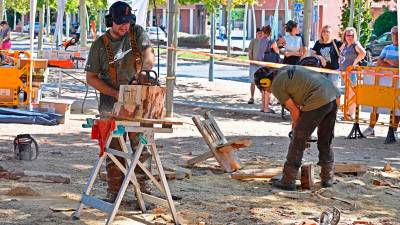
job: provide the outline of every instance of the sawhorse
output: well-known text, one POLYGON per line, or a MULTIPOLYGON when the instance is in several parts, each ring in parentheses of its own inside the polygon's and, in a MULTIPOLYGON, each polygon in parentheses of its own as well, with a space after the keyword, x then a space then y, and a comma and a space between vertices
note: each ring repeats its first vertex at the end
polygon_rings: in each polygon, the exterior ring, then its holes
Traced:
POLYGON ((107 213, 108 217, 105 225, 112 224, 127 188, 129 183, 133 183, 133 189, 139 206, 143 214, 146 210, 145 201, 169 208, 175 224, 179 224, 177 214, 170 190, 167 182, 162 164, 154 140, 154 133, 173 133, 172 124, 181 125, 181 122, 173 122, 165 120, 138 120, 134 121, 115 121, 115 128, 108 136, 105 146, 104 154, 100 154, 100 156, 91 172, 88 182, 82 194, 81 199, 73 216, 73 219, 79 219, 84 204, 107 213), (125 175, 124 179, 118 194, 114 203, 110 203, 90 195, 92 189, 96 178, 99 172, 100 168, 106 157, 110 158, 125 175), (135 169, 138 165, 146 175, 166 198, 164 199, 141 192, 139 184, 136 177, 135 169), (149 149, 156 166, 160 183, 139 159, 140 156, 145 146, 149 149), (129 137, 127 142, 124 137, 124 133, 141 133, 139 144, 134 154, 129 143, 129 137), (114 149, 109 148, 112 138, 118 138, 123 151, 119 151, 114 149), (123 157, 127 162, 127 168, 118 161, 116 157, 123 157), (155 127, 156 124, 162 124, 162 127, 155 127))

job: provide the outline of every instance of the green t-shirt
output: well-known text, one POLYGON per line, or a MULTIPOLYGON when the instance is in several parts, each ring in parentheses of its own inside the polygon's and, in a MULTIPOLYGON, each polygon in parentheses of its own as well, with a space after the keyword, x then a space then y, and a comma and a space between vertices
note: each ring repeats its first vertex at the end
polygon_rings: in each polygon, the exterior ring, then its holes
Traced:
POLYGON ((252 53, 252 60, 256 60, 257 55, 258 51, 258 46, 259 40, 257 39, 252 39, 249 45, 248 50, 250 51, 251 49, 252 53))
MULTIPOLYGON (((101 36, 92 43, 87 60, 85 71, 90 72, 97 73, 100 79, 110 86, 112 86, 111 77, 109 73, 109 62, 107 58, 107 52, 103 40, 103 36, 101 36)), ((136 73, 135 66, 133 59, 133 54, 131 50, 120 60, 115 63, 118 83, 120 85, 124 85, 128 83, 136 73)), ((119 52, 123 53, 131 49, 129 34, 128 32, 119 40, 115 40, 108 34, 111 46, 114 56, 119 52)), ((137 45, 139 50, 143 52, 146 48, 151 47, 150 41, 144 29, 140 25, 135 25, 134 28, 137 45)), ((110 96, 105 95, 100 93, 100 98, 99 111, 102 112, 112 112, 111 111, 116 100, 110 96)))
POLYGON ((296 66, 287 66, 280 69, 274 78, 271 87, 272 92, 282 105, 290 98, 299 106, 301 111, 311 111, 327 104, 334 100, 341 95, 337 87, 334 86, 332 82, 320 73, 311 70, 304 67, 296 66))

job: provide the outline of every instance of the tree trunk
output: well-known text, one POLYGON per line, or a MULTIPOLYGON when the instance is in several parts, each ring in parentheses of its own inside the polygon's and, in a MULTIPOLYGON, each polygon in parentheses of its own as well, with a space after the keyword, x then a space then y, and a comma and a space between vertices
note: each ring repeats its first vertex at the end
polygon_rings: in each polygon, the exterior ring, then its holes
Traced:
POLYGON ((165 116, 165 112, 164 103, 166 92, 166 88, 158 86, 136 85, 121 85, 120 87, 118 101, 114 106, 113 115, 118 116, 122 118, 141 119, 143 118, 148 119, 160 119, 165 116))
POLYGON ((232 4, 232 0, 228 0, 227 17, 227 27, 226 31, 227 35, 227 56, 230 57, 231 53, 231 22, 232 4))
POLYGON ((39 25, 38 42, 38 50, 43 50, 43 39, 44 23, 44 15, 45 11, 44 9, 45 5, 42 5, 41 9, 40 7, 39 10, 39 25))
POLYGON ((46 6, 47 12, 47 21, 46 25, 47 24, 46 26, 47 30, 47 36, 49 37, 51 32, 51 28, 50 15, 50 9, 49 0, 47 0, 47 4, 46 2, 47 8, 46 6))
POLYGON ((25 20, 25 14, 21 14, 21 33, 23 33, 24 24, 25 20))
POLYGON ((3 18, 5 9, 4 4, 5 6, 5 1, 4 0, 0 0, 0 19, 2 22, 3 18))
POLYGON ((84 0, 80 0, 80 4, 79 8, 80 14, 80 41, 81 47, 86 47, 87 45, 87 28, 86 5, 86 1, 84 0))

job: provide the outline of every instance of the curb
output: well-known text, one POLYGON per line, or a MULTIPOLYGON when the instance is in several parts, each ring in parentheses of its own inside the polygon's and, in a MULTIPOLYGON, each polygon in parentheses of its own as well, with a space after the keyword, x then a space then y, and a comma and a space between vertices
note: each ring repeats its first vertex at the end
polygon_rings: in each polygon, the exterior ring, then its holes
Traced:
MULTIPOLYGON (((214 61, 215 64, 224 65, 239 67, 249 67, 249 65, 244 63, 231 62, 227 61, 214 61)), ((180 60, 196 62, 209 63, 209 60, 198 59, 188 58, 177 58, 180 60)))

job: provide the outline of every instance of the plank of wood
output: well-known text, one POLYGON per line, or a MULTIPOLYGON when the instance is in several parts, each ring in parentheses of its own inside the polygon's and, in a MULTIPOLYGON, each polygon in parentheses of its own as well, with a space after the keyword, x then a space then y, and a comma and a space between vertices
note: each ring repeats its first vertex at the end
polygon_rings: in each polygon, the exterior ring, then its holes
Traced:
POLYGON ((174 165, 166 163, 163 163, 163 168, 166 170, 171 171, 176 173, 176 175, 182 174, 182 172, 185 176, 186 177, 190 179, 192 176, 192 171, 190 169, 184 168, 174 165))
POLYGON ((363 173, 367 172, 368 167, 364 164, 335 164, 335 173, 345 173, 343 174, 350 173, 363 173))
POLYGON ((283 167, 276 167, 278 168, 259 169, 246 169, 237 171, 233 173, 232 172, 231 178, 233 179, 242 180, 246 179, 265 178, 263 179, 271 178, 277 175, 282 173, 283 167))
POLYGON ((226 143, 217 147, 217 150, 220 152, 225 153, 229 152, 233 150, 237 150, 243 148, 245 148, 251 146, 252 142, 252 140, 250 139, 242 139, 238 140, 233 140, 226 143))
POLYGON ((175 118, 171 118, 153 119, 141 119, 133 118, 128 116, 120 115, 111 115, 109 116, 115 119, 125 120, 135 122, 139 122, 149 124, 154 124, 171 125, 183 125, 183 122, 175 118))
POLYGON ((22 171, 24 172, 16 171, 3 171, 1 172, 0 173, 0 178, 3 178, 13 180, 18 180, 26 182, 39 182, 60 183, 69 184, 71 179, 69 175, 65 174, 55 173, 46 172, 34 171, 22 171))

